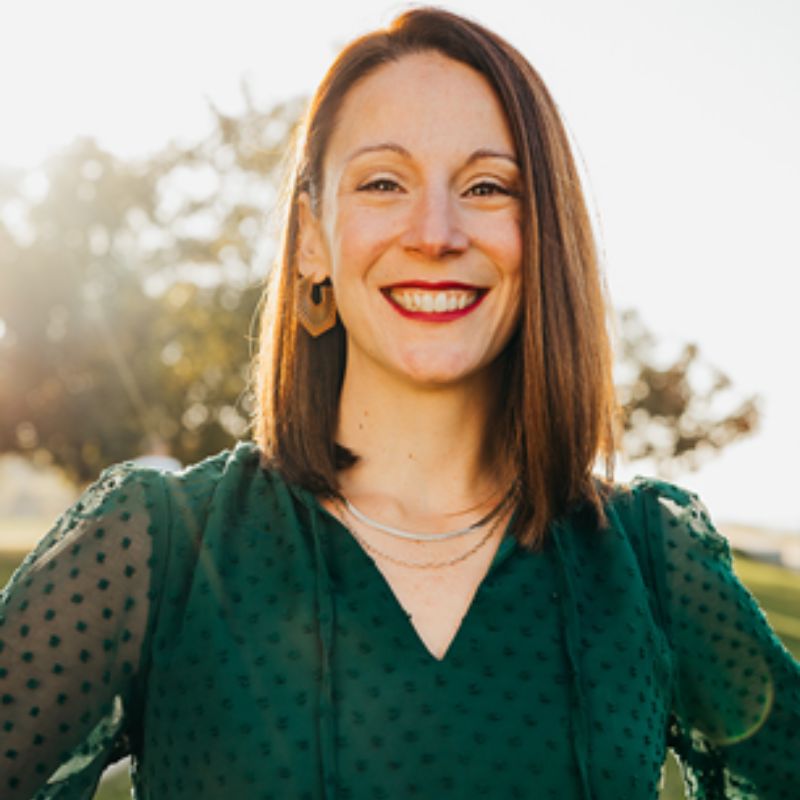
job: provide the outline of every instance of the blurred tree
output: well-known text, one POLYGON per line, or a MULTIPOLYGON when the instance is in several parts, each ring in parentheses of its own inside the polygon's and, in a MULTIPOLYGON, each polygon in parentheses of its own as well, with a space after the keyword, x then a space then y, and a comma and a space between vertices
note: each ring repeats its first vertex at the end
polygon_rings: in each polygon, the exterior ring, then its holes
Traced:
POLYGON ((0 257, 0 315, 5 329, 0 345, 0 449, 30 451, 44 448, 76 478, 84 478, 101 463, 109 442, 116 441, 120 447, 131 446, 138 436, 137 419, 125 391, 130 387, 108 368, 115 348, 130 351, 152 319, 153 309, 139 281, 131 218, 152 214, 154 176, 121 163, 85 139, 49 160, 44 169, 31 177, 16 199, 17 212, 0 257), (115 320, 111 334, 106 329, 109 320, 115 320))
MULTIPOLYGON (((0 452, 21 451, 61 466, 77 482, 93 478, 106 464, 137 456, 160 441, 183 462, 195 461, 228 445, 246 433, 251 401, 247 392, 250 335, 263 277, 274 254, 276 234, 265 226, 278 199, 285 155, 303 104, 297 99, 260 112, 243 85, 244 112, 234 117, 211 107, 215 124, 209 137, 190 147, 171 144, 141 164, 127 163, 105 152, 89 139, 81 139, 29 174, 0 170, 0 452)), ((632 457, 652 457, 659 465, 692 464, 701 452, 718 448, 753 429, 757 419, 756 403, 749 399, 729 413, 720 413, 715 402, 729 382, 710 367, 711 386, 699 387, 701 359, 693 346, 672 364, 657 365, 653 338, 633 315, 623 316, 621 395, 626 411, 624 445, 632 457)))
POLYGON ((270 255, 257 249, 266 240, 263 221, 275 202, 281 160, 299 112, 299 102, 282 104, 264 113, 257 111, 245 90, 246 111, 234 120, 214 110, 216 123, 211 136, 191 148, 171 145, 141 165, 125 163, 105 152, 89 139, 78 140, 29 176, 0 172, 0 452, 23 451, 55 462, 77 481, 89 480, 107 463, 134 457, 161 440, 180 460, 193 461, 225 446, 245 431, 249 409, 244 395, 250 351, 248 333, 259 296, 258 280, 270 255))
POLYGON ((760 415, 757 397, 739 398, 728 376, 702 358, 697 344, 685 344, 676 356, 667 359, 660 353, 661 347, 635 311, 628 310, 620 314, 621 336, 617 384, 623 419, 623 451, 629 460, 650 459, 660 473, 668 476, 683 470, 696 468, 715 453, 737 439, 753 432, 758 424, 760 415))

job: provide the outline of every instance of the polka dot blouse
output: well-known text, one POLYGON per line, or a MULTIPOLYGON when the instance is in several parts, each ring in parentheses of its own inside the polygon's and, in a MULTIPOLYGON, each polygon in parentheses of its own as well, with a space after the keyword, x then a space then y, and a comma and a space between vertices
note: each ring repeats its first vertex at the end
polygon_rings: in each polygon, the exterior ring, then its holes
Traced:
POLYGON ((547 547, 528 553, 506 536, 446 655, 439 661, 427 651, 381 574, 361 546, 309 493, 260 468, 256 446, 246 442, 175 475, 123 463, 106 471, 28 557, 0 598, 0 798, 90 798, 105 765, 131 753, 135 796, 141 800, 228 798, 260 800, 388 800, 396 798, 527 798, 569 800, 655 799, 667 747, 676 751, 692 798, 784 800, 800 798, 800 670, 733 573, 728 547, 694 496, 662 482, 639 480, 608 500, 609 528, 598 533, 578 512, 552 525, 547 547))

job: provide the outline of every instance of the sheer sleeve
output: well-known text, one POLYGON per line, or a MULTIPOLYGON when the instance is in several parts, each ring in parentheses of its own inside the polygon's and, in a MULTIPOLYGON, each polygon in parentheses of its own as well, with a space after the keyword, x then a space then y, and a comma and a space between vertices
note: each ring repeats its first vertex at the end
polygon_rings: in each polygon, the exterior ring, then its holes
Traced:
POLYGON ((756 601, 734 574, 728 542, 715 529, 698 497, 668 484, 652 482, 647 488, 646 508, 648 537, 657 542, 655 556, 665 562, 654 571, 660 584, 661 603, 675 659, 675 682, 670 744, 681 762, 690 796, 702 800, 737 798, 744 800, 787 800, 798 797, 800 782, 800 667, 771 629, 756 601))
POLYGON ((0 796, 8 800, 36 797, 69 800, 91 797, 105 765, 129 752, 139 706, 137 695, 150 609, 153 604, 154 539, 158 473, 126 464, 108 469, 59 520, 14 575, 0 597, 0 796))

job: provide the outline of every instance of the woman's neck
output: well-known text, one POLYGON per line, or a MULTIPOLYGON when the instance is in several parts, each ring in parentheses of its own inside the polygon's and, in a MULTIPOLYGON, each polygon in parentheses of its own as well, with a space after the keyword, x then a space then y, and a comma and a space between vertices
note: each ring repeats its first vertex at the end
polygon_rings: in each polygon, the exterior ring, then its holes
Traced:
POLYGON ((497 502, 503 489, 502 480, 487 450, 487 430, 491 422, 492 382, 488 374, 477 375, 470 381, 447 387, 423 388, 385 374, 362 369, 346 371, 340 399, 337 441, 358 455, 358 463, 339 475, 342 493, 357 504, 361 501, 374 511, 396 518, 415 519, 421 523, 461 511, 474 515, 474 508, 497 502))

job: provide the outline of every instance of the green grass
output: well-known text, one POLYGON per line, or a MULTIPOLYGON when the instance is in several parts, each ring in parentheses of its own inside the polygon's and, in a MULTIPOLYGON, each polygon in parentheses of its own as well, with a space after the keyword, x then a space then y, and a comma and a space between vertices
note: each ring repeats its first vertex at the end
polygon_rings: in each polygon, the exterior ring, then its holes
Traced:
POLYGON ((683 800, 685 797, 680 769, 676 760, 670 752, 664 765, 664 784, 660 796, 660 800, 683 800))
POLYGON ((765 612, 770 623, 785 645, 796 659, 800 660, 800 574, 791 571, 776 565, 758 562, 741 555, 735 555, 735 568, 741 580, 754 595, 765 612))
POLYGON ((0 586, 4 586, 7 582, 13 572, 26 554, 15 552, 0 551, 0 586))
POLYGON ((16 516, 0 515, 0 551, 23 549, 40 540, 50 529, 54 525, 55 517, 43 515, 37 516, 16 516))
MULTIPOLYGON (((774 629, 795 658, 800 659, 800 575, 778 566, 754 561, 738 554, 735 558, 736 570, 742 581, 759 601, 774 629)), ((130 797, 130 783, 126 769, 116 770, 104 780, 96 796, 96 800, 125 800, 130 797)), ((660 800, 680 800, 684 797, 679 770, 674 760, 670 755, 665 766, 665 783, 660 800)), ((4 585, 25 554, 0 551, 0 586, 4 585)))
POLYGON ((131 796, 131 784, 127 768, 118 768, 107 774, 101 783, 95 795, 95 800, 130 800, 131 796))

